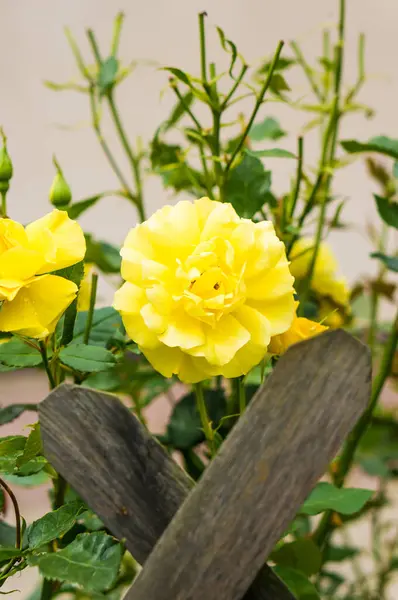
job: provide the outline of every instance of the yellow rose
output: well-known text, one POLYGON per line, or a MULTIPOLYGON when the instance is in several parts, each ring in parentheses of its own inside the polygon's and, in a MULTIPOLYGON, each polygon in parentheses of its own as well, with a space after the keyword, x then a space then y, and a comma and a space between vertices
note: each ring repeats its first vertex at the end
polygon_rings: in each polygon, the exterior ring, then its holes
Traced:
POLYGON ((85 242, 83 233, 79 225, 70 219, 65 211, 54 210, 49 214, 25 227, 11 219, 0 218, 0 331, 17 333, 36 338, 43 338, 53 331, 59 318, 76 296, 77 285, 61 277, 49 273, 72 265, 82 260, 85 253, 85 242))
POLYGON ((295 311, 293 279, 290 273, 283 243, 277 237, 271 222, 254 223, 249 220, 239 218, 232 206, 202 198, 194 202, 182 201, 173 207, 165 206, 144 223, 131 230, 122 249, 122 277, 127 281, 115 295, 114 307, 121 313, 127 332, 155 368, 167 378, 176 373, 182 381, 194 383, 215 375, 235 377, 246 373, 262 359, 272 336, 283 333, 290 327, 295 311))
POLYGON ((310 320, 309 319, 296 316, 290 328, 285 333, 273 337, 268 348, 268 352, 271 354, 280 355, 286 352, 289 347, 301 341, 314 337, 327 330, 329 328, 318 323, 310 320))
MULTIPOLYGON (((350 312, 349 300, 350 295, 347 283, 344 278, 338 277, 337 272, 338 268, 336 260, 329 246, 324 241, 320 245, 314 270, 311 285, 311 289, 320 301, 321 307, 321 311, 320 318, 325 319, 325 323, 335 326, 344 322, 344 315, 350 312), (343 309, 343 314, 336 314, 336 307, 343 309)), ((313 239, 303 238, 296 242, 292 248, 290 270, 295 279, 299 281, 305 278, 308 272, 312 258, 315 241, 313 239)))
POLYGON ((80 286, 78 297, 78 311, 89 311, 91 293, 93 264, 88 263, 84 265, 84 277, 82 282, 80 286))

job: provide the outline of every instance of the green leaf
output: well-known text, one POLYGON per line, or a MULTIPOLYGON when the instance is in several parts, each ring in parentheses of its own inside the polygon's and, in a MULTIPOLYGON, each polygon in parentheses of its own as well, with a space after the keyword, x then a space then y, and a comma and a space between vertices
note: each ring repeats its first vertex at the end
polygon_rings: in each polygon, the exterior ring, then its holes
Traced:
POLYGON ((63 364, 77 371, 84 372, 98 372, 109 368, 115 364, 116 360, 113 354, 109 351, 102 347, 82 344, 73 344, 60 350, 59 357, 63 364))
POLYGON ((393 169, 393 177, 396 179, 398 179, 398 160, 394 162, 393 169))
POLYGON ((10 525, 3 521, 0 521, 0 546, 10 546, 15 545, 16 539, 16 528, 10 525))
POLYGON ((26 441, 23 453, 17 460, 16 463, 17 467, 21 467, 29 462, 43 452, 43 448, 40 430, 40 424, 36 423, 33 427, 31 432, 26 441))
POLYGON ((18 459, 16 465, 18 469, 14 474, 25 477, 36 474, 43 470, 48 464, 48 462, 44 456, 36 456, 30 460, 19 467, 18 466, 18 459))
MULTIPOLYGON (((77 296, 65 311, 61 344, 66 346, 73 339, 73 331, 77 313, 77 305, 78 299, 77 296)), ((68 280, 73 282, 79 289, 84 276, 84 260, 76 264, 53 273, 68 280)))
POLYGON ((45 515, 39 519, 33 522, 27 530, 27 537, 30 550, 36 549, 49 542, 62 536, 73 527, 76 522, 79 515, 85 508, 81 501, 75 501, 66 504, 56 510, 45 515))
MULTIPOLYGON (((6 474, 4 477, 9 483, 28 488, 32 487, 36 487, 49 482, 49 475, 45 471, 41 470, 32 474, 24 476, 16 474, 6 474)), ((36 458, 44 459, 44 457, 38 457, 36 458)))
POLYGON ((14 546, 15 547, 0 546, 0 563, 17 557, 21 555, 22 551, 14 546))
POLYGON ((320 600, 320 598, 315 587, 302 572, 288 567, 276 565, 273 570, 284 582, 292 593, 296 596, 297 600, 320 600))
POLYGON ((101 199, 108 195, 108 193, 102 193, 91 197, 75 203, 67 207, 68 214, 71 219, 75 220, 87 210, 93 206, 101 199))
POLYGON ((86 251, 85 261, 88 263, 93 263, 104 273, 115 273, 120 274, 121 259, 120 254, 120 249, 113 246, 107 242, 94 240, 91 234, 85 234, 87 250, 86 251))
POLYGON ((351 559, 359 553, 359 549, 354 547, 348 546, 327 546, 325 554, 325 562, 341 562, 347 559, 351 559))
POLYGON ((254 124, 251 128, 249 132, 249 137, 252 141, 256 142, 261 141, 265 139, 269 139, 275 141, 282 137, 286 136, 286 132, 281 129, 279 122, 275 119, 271 117, 267 117, 260 123, 254 124))
MULTIPOLYGON (((177 449, 185 450, 202 443, 205 439, 199 414, 196 403, 196 398, 194 393, 190 393, 183 397, 175 406, 168 425, 166 435, 167 442, 173 447, 177 449)), ((226 400, 223 391, 205 389, 205 401, 208 412, 209 418, 212 422, 213 430, 217 426, 222 418, 226 413, 226 400)))
POLYGON ((278 565, 294 568, 309 576, 316 574, 320 570, 322 563, 322 555, 320 550, 316 544, 309 538, 299 539, 290 543, 286 543, 281 547, 274 551, 270 556, 271 560, 275 562, 278 565))
POLYGON ((319 482, 298 512, 310 515, 315 515, 327 510, 332 510, 344 515, 350 515, 359 512, 373 495, 373 491, 364 489, 352 488, 338 488, 331 484, 324 482, 319 482))
POLYGON ((11 422, 20 416, 23 412, 28 411, 37 411, 37 405, 33 404, 13 404, 15 405, 10 405, 0 409, 0 426, 11 422))
POLYGON ((9 367, 22 368, 38 366, 42 361, 40 352, 35 348, 19 339, 14 337, 10 341, 0 345, 0 363, 9 367))
MULTIPOLYGON (((116 333, 122 325, 122 321, 118 312, 112 307, 105 307, 94 310, 93 319, 90 335, 90 345, 96 345, 105 346, 116 333)), ((73 343, 82 343, 86 326, 88 311, 82 311, 78 313, 75 324, 73 343)))
POLYGON ((173 109, 168 119, 165 124, 163 131, 167 131, 176 125, 180 120, 186 113, 186 107, 190 107, 193 102, 194 98, 192 92, 189 92, 183 96, 183 100, 178 100, 173 109))
POLYGON ((286 91, 290 91, 291 88, 290 88, 285 79, 280 73, 275 73, 272 77, 271 83, 270 86, 270 90, 274 92, 275 94, 280 95, 280 92, 286 91))
POLYGON ((290 158, 297 159, 296 155, 291 152, 284 149, 275 148, 271 149, 259 150, 254 150, 246 149, 245 151, 248 155, 260 158, 290 158))
POLYGON ((16 457, 22 454, 26 444, 27 438, 23 436, 7 436, 0 439, 0 457, 7 457, 14 456, 16 457))
POLYGON ((112 88, 115 83, 115 79, 118 71, 118 62, 116 58, 111 56, 104 61, 103 61, 100 67, 98 77, 98 84, 100 91, 101 95, 106 93, 110 89, 112 88))
POLYGON ((231 54, 231 60, 229 70, 229 74, 233 79, 233 68, 235 64, 238 54, 236 46, 231 40, 227 39, 224 32, 220 27, 216 27, 220 40, 221 45, 223 49, 227 52, 231 54))
POLYGON ((398 272, 398 256, 388 256, 382 253, 378 252, 370 254, 372 258, 376 258, 382 261, 387 268, 391 271, 396 272, 398 272))
POLYGON ((192 84, 187 74, 181 70, 177 68, 171 67, 165 67, 161 70, 165 70, 171 73, 178 79, 188 86, 192 88, 192 84))
POLYGON ((233 205, 240 217, 252 218, 262 207, 266 201, 267 194, 269 193, 271 184, 271 171, 265 171, 262 162, 258 159, 245 153, 242 161, 234 168, 230 171, 226 187, 226 199, 233 205))
POLYGON ((388 156, 397 160, 398 158, 398 140, 390 138, 386 136, 377 136, 366 142, 359 142, 355 140, 346 140, 341 142, 341 144, 348 153, 376 152, 388 156))
POLYGON ((398 227, 398 203, 382 197, 375 195, 375 199, 377 204, 377 208, 380 216, 386 224, 397 229, 398 227))
POLYGON ((117 578, 122 556, 122 547, 114 538, 102 532, 94 532, 94 533, 78 535, 74 541, 65 548, 55 553, 49 553, 38 555, 30 555, 28 559, 30 566, 38 566, 41 574, 47 578, 76 584, 82 586, 86 592, 103 592, 113 586, 117 578))

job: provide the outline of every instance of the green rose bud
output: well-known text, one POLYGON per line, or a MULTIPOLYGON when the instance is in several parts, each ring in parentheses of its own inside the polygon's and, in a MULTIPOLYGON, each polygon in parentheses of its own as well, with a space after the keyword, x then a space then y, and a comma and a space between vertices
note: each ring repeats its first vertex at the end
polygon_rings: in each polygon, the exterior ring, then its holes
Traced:
POLYGON ((64 177, 63 173, 59 165, 54 157, 53 161, 56 168, 57 172, 55 176, 49 193, 49 199, 53 206, 60 209, 66 208, 70 203, 72 199, 72 195, 71 190, 67 182, 64 177))
POLYGON ((0 133, 3 140, 3 145, 0 151, 0 193, 6 193, 9 188, 9 182, 12 177, 13 173, 13 167, 12 162, 7 150, 6 138, 2 130, 0 128, 0 133))

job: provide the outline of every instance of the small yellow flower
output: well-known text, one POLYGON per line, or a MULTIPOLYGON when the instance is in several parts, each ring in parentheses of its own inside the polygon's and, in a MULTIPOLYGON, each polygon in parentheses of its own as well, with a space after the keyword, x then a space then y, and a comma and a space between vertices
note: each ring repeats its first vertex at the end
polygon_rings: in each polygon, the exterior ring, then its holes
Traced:
MULTIPOLYGON (((319 316, 328 325, 334 327, 339 326, 344 323, 344 316, 350 312, 349 300, 350 296, 349 289, 346 280, 337 276, 338 266, 336 260, 329 246, 324 241, 320 245, 311 283, 311 289, 319 301, 320 307, 320 312, 319 316)), ((302 238, 294 244, 292 249, 290 269, 292 274, 297 281, 303 280, 306 276, 310 267, 313 254, 314 244, 314 240, 309 238, 302 238)))
POLYGON ((66 212, 55 210, 44 217, 32 223, 25 228, 18 223, 9 219, 0 219, 0 331, 17 333, 36 338, 43 338, 53 331, 61 315, 76 296, 77 288, 75 284, 61 277, 49 273, 72 265, 83 259, 85 252, 85 240, 80 226, 69 218, 66 212))
POLYGON ((84 266, 84 277, 81 284, 79 289, 78 300, 78 311, 89 311, 91 293, 92 281, 92 276, 93 264, 87 262, 84 266))
POLYGON ((309 319, 296 316, 290 328, 285 333, 276 336, 272 338, 269 346, 268 351, 270 354, 281 355, 285 353, 289 347, 297 343, 316 336, 328 329, 329 328, 318 323, 310 320, 309 319))
POLYGON ((166 377, 176 374, 184 382, 197 382, 215 375, 235 377, 246 373, 264 357, 271 337, 284 332, 290 327, 295 313, 293 278, 290 273, 283 243, 277 237, 271 222, 254 223, 249 220, 239 218, 232 206, 203 198, 194 202, 182 201, 173 207, 165 206, 144 223, 131 230, 122 249, 122 276, 126 281, 115 297, 114 306, 121 314, 128 333, 154 367, 166 377))

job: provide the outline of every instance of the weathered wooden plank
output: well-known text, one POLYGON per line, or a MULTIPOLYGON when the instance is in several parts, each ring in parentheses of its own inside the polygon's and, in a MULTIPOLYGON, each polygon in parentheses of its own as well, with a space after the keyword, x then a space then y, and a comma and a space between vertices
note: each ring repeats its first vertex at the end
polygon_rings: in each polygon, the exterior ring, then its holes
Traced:
MULTIPOLYGON (((40 420, 45 454, 50 461, 87 503, 102 519, 115 536, 126 539, 126 546, 142 565, 194 484, 158 443, 116 397, 77 386, 63 385, 52 392, 40 406, 40 420)), ((245 596, 245 600, 294 600, 294 597, 266 563, 259 573, 252 587, 245 596)))
POLYGON ((371 367, 367 348, 343 331, 333 331, 293 347, 281 360, 266 384, 259 392, 224 444, 219 453, 182 506, 151 554, 126 598, 133 600, 238 600, 244 595, 264 561, 331 459, 367 404, 370 393, 371 367))

